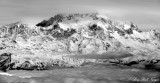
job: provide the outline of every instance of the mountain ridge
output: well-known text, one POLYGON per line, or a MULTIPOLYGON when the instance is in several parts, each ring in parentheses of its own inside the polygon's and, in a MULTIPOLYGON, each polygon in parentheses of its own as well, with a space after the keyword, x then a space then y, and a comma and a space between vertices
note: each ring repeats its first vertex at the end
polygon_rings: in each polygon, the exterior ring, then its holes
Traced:
MULTIPOLYGON (((89 55, 95 54, 99 55, 104 54, 110 56, 110 55, 106 53, 115 52, 115 59, 119 57, 116 53, 123 52, 122 54, 126 55, 125 57, 130 61, 135 60, 139 60, 148 59, 146 60, 160 59, 160 35, 157 31, 153 30, 146 32, 139 30, 137 26, 132 23, 128 24, 120 21, 116 21, 108 17, 98 14, 99 13, 79 14, 58 14, 48 19, 36 24, 35 27, 28 27, 28 25, 20 22, 2 26, 0 29, 1 32, 0 37, 0 46, 1 50, 0 51, 3 56, 8 54, 3 53, 11 53, 11 59, 10 64, 16 64, 10 68, 21 68, 25 69, 34 67, 40 70, 44 65, 46 66, 55 64, 69 66, 79 66, 87 60, 83 59, 80 59, 76 61, 72 61, 68 56, 69 60, 62 56, 74 55, 78 54, 82 55, 91 54, 89 55), (56 62, 58 58, 59 62, 56 62), (132 55, 132 57, 127 55, 132 55)), ((95 60, 88 60, 94 62, 99 58, 95 58, 95 60)), ((112 58, 107 58, 110 59, 112 58)))

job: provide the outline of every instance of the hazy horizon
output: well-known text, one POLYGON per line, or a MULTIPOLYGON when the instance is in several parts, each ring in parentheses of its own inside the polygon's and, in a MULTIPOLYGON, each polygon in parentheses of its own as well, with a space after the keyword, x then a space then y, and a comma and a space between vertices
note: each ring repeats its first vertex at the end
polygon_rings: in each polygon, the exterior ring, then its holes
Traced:
POLYGON ((102 13, 112 18, 119 20, 126 21, 130 21, 138 25, 140 28, 141 29, 145 30, 156 29, 160 30, 158 27, 160 27, 160 0, 1 0, 0 3, 0 12, 1 10, 0 17, 0 25, 8 24, 14 22, 15 22, 20 20, 29 23, 35 23, 39 22, 44 19, 48 19, 49 17, 53 16, 58 13, 82 13, 97 12, 102 13))

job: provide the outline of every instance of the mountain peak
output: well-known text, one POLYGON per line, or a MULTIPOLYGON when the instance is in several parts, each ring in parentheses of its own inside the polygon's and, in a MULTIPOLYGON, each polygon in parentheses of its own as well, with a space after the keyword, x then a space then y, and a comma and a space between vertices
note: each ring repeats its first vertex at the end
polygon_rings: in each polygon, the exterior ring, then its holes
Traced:
MULTIPOLYGON (((153 56, 149 54, 151 53, 155 53, 155 58, 160 58, 159 53, 160 55, 160 34, 154 30, 153 30, 146 32, 140 31, 136 25, 132 23, 127 24, 127 23, 121 21, 117 21, 110 18, 106 16, 96 13, 91 13, 87 14, 59 14, 55 15, 55 16, 36 24, 34 28, 22 23, 23 22, 18 22, 6 25, 1 27, 0 30, 0 38, 1 46, 2 50, 0 50, 0 53, 6 51, 13 54, 12 58, 13 62, 15 61, 20 62, 15 66, 24 68, 24 64, 37 65, 39 61, 40 64, 44 62, 48 63, 48 61, 58 59, 63 61, 67 61, 62 58, 62 57, 68 55, 73 55, 80 54, 84 55, 88 54, 92 55, 93 54, 99 54, 99 55, 107 53, 117 53, 117 51, 130 53, 135 56, 134 57, 138 56, 147 57, 153 56), (8 41, 10 38, 12 42, 8 41), (32 57, 32 60, 28 60, 32 57)), ((76 63, 71 62, 72 65, 76 63)), ((67 63, 69 63, 70 64, 68 60, 67 63)))

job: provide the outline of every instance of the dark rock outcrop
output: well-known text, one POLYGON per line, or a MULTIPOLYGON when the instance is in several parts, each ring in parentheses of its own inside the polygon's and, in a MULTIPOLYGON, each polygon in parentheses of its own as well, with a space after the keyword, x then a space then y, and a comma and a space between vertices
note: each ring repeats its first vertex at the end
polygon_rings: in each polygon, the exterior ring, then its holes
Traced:
POLYGON ((56 15, 53 17, 52 17, 48 20, 44 20, 36 25, 36 26, 47 27, 51 25, 55 22, 61 22, 63 19, 63 15, 62 14, 58 14, 56 15))
POLYGON ((5 71, 5 72, 9 70, 11 66, 11 53, 4 53, 0 55, 0 70, 5 71))

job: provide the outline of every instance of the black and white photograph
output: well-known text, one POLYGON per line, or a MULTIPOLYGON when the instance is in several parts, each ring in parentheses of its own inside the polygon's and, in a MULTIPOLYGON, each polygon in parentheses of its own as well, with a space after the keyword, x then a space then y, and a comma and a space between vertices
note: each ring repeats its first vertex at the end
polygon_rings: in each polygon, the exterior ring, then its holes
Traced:
POLYGON ((160 83, 160 0, 0 0, 0 83, 160 83))

